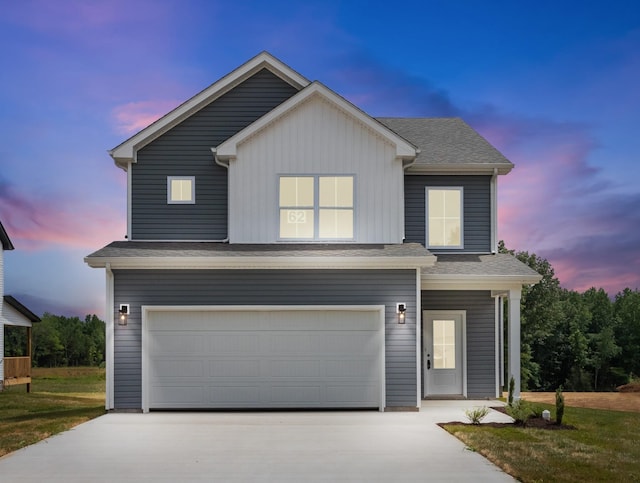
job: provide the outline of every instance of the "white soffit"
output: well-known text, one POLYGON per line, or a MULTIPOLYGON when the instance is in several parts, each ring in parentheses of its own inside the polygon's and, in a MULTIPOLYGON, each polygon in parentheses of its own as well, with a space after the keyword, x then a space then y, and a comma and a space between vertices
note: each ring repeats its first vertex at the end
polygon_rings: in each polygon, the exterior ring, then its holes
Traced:
POLYGON ((301 89, 309 85, 310 81, 267 52, 262 52, 219 80, 121 144, 109 151, 117 166, 126 169, 127 163, 136 162, 136 151, 143 147, 176 125, 216 99, 232 89, 259 71, 265 68, 297 89, 301 89))
POLYGON ((337 107, 341 111, 354 118, 369 129, 395 146, 396 150, 396 157, 400 159, 413 159, 417 154, 417 148, 363 111, 319 82, 314 82, 236 134, 219 145, 215 150, 217 159, 225 161, 235 160, 237 153, 237 148, 240 144, 280 119, 296 107, 314 96, 318 96, 337 107))

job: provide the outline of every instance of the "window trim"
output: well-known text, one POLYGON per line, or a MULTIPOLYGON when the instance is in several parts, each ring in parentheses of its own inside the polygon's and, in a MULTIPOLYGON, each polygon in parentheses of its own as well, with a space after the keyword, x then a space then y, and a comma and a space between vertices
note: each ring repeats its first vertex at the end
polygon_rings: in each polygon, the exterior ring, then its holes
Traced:
POLYGON ((295 174, 283 173, 277 175, 277 195, 276 200, 277 218, 277 241, 282 242, 303 242, 310 243, 314 242, 318 243, 337 242, 351 242, 355 241, 356 227, 356 175, 351 173, 303 173, 295 174), (306 207, 295 207, 300 209, 313 210, 314 219, 313 234, 313 238, 284 238, 281 236, 280 215, 282 209, 294 209, 294 207, 280 207, 280 180, 283 178, 313 178, 314 193, 313 202, 313 206, 306 207), (352 178, 352 194, 353 198, 351 207, 334 207, 320 206, 319 195, 319 186, 321 178, 332 178, 335 177, 352 178), (348 211, 352 211, 352 228, 353 236, 350 238, 323 238, 319 236, 320 211, 324 209, 331 209, 348 211))
POLYGON ((464 250, 464 187, 460 186, 425 186, 425 245, 428 249, 437 250, 464 250), (430 190, 447 191, 455 191, 459 192, 460 198, 460 245, 431 245, 429 237, 429 223, 430 219, 429 212, 429 194, 430 190))
POLYGON ((167 176, 167 204, 196 204, 195 180, 195 176, 167 176), (191 199, 187 200, 173 200, 171 194, 172 196, 172 190, 171 185, 173 180, 186 180, 191 181, 192 194, 191 199))

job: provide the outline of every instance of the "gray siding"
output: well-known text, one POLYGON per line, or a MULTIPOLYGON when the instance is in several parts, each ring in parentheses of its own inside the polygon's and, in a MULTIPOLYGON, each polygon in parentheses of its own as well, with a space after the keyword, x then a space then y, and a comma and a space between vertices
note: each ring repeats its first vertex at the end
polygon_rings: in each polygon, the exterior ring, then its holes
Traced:
MULTIPOLYGON (((489 253, 491 249, 491 211, 490 176, 472 175, 448 176, 432 175, 406 175, 405 180, 405 238, 407 242, 418 242, 426 245, 426 212, 425 187, 429 186, 446 187, 463 187, 464 195, 463 207, 464 225, 464 249, 454 251, 489 253)), ((437 249, 429 249, 435 253, 439 253, 437 249)))
POLYGON ((386 311, 386 406, 415 406, 417 394, 416 381, 416 275, 414 270, 277 270, 114 270, 115 292, 115 308, 122 303, 129 303, 131 312, 126 327, 115 326, 114 396, 116 409, 141 408, 141 305, 386 305, 386 311), (395 310, 396 302, 407 302, 406 324, 398 325, 395 310))
POLYGON ((297 92, 294 88, 267 70, 264 69, 196 113, 140 150, 137 155, 137 163, 132 165, 132 227, 131 240, 212 240, 225 238, 227 234, 227 171, 215 163, 210 149, 241 130, 297 92), (196 204, 167 204, 167 176, 195 176, 196 204))
POLYGON ((495 397, 496 386, 495 371, 495 303, 489 291, 422 291, 422 310, 466 310, 467 360, 467 392, 469 398, 480 397, 495 397))

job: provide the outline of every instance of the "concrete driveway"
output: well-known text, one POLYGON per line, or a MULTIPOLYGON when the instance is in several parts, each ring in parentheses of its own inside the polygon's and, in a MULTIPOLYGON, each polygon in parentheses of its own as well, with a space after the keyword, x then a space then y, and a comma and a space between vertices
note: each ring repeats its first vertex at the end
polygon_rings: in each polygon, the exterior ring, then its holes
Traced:
MULTIPOLYGON (((514 480, 478 454, 466 449, 464 445, 434 423, 454 420, 465 421, 464 408, 489 405, 487 401, 429 401, 418 413, 340 412, 163 413, 135 414, 111 413, 0 459, 0 481, 5 482, 131 482, 135 481, 178 482, 198 481, 353 482, 465 481, 504 482, 514 480)), ((503 414, 493 411, 485 421, 508 421, 503 414)))

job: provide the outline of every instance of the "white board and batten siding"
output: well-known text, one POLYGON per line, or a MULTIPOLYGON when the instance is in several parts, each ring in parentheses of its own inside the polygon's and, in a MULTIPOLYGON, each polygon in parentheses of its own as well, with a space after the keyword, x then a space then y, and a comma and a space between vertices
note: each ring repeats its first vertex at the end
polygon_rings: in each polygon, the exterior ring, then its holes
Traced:
POLYGON ((363 408, 370 407, 383 409, 384 404, 384 307, 344 307, 329 309, 325 307, 189 307, 145 307, 143 318, 143 409, 212 408, 239 409, 262 408, 363 408))
POLYGON ((395 146, 331 102, 319 96, 311 96, 283 116, 239 144, 237 148, 237 158, 229 164, 229 234, 231 243, 272 243, 278 241, 279 214, 278 209, 278 175, 354 175, 354 243, 402 243, 404 227, 403 202, 404 181, 401 161, 397 160, 395 146))

